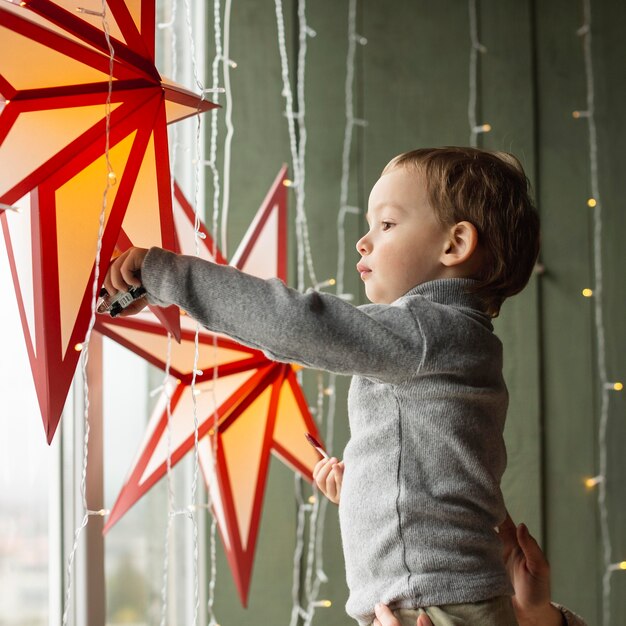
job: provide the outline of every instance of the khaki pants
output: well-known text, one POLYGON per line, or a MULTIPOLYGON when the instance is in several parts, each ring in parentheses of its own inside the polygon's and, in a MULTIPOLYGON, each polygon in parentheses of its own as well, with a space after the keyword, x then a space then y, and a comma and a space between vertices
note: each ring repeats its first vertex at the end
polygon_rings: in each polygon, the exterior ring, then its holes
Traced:
POLYGON ((513 609, 510 597, 502 596, 481 602, 462 604, 456 604, 428 607, 417 609, 397 609, 393 613, 403 626, 416 626, 417 616, 427 613, 434 626, 518 626, 513 609))

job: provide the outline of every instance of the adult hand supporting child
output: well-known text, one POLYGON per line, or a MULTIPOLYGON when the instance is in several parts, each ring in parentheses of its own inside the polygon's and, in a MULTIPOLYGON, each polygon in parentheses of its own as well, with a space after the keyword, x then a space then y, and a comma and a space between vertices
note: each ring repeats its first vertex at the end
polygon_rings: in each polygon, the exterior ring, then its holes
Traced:
MULTIPOLYGON (((103 283, 103 286, 111 297, 119 291, 128 291, 128 287, 137 287, 141 286, 140 272, 143 261, 149 250, 143 248, 131 247, 111 262, 103 283)), ((119 316, 126 316, 135 314, 142 310, 147 304, 144 297, 133 302, 124 309, 119 316)))
MULTIPOLYGON (((509 515, 506 519, 499 529, 499 535, 503 544, 504 559, 515 593, 512 599, 516 617, 520 626, 561 626, 568 624, 583 626, 585 623, 573 616, 569 623, 561 611, 550 602, 550 570, 548 561, 535 539, 530 534, 524 523, 516 527, 509 515)), ((387 606, 379 604, 375 606, 376 618, 372 626, 402 626, 387 606)), ((425 614, 417 619, 416 626, 433 626, 432 622, 425 614)))
POLYGON ((537 542, 523 523, 516 527, 508 514, 506 519, 499 529, 499 535, 503 544, 504 558, 508 573, 514 588, 515 594, 512 599, 515 612, 520 626, 560 626, 565 623, 562 614, 551 602, 550 577, 550 566, 545 556, 537 542))

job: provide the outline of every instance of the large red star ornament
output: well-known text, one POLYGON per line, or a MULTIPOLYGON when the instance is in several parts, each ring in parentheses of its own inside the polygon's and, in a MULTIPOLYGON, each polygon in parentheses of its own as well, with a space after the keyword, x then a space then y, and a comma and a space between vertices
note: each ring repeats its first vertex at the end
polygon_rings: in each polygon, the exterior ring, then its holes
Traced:
MULTIPOLYGON (((271 361, 261 352, 241 345, 229 338, 203 329, 199 330, 196 384, 191 388, 195 348, 195 322, 183 315, 180 345, 171 344, 170 365, 171 378, 152 415, 144 441, 106 524, 105 531, 111 528, 134 503, 167 474, 168 449, 172 467, 194 448, 194 404, 198 423, 199 461, 234 579, 243 605, 247 600, 271 452, 310 481, 318 456, 303 437, 307 431, 319 435, 296 375, 296 366, 271 361), (171 396, 168 433, 167 393, 171 396)), ((287 237, 285 167, 279 174, 230 264, 256 276, 286 278, 286 249, 287 237)), ((99 331, 139 354, 153 364, 165 369, 167 337, 163 328, 147 315, 124 318, 100 318, 97 325, 99 331)), ((175 188, 175 218, 181 249, 194 254, 194 214, 181 192, 175 188)), ((220 263, 227 263, 201 224, 202 242, 200 257, 220 263)))
MULTIPOLYGON (((113 252, 134 245, 146 247, 156 245, 177 251, 172 209, 167 124, 216 106, 160 77, 154 63, 155 0, 107 0, 106 19, 114 52, 112 66, 102 18, 96 14, 103 9, 101 0, 71 1, 27 0, 17 3, 0 0, 0 206, 20 206, 24 209, 19 216, 5 210, 0 215, 33 376, 48 441, 54 436, 89 324, 99 224, 105 186, 109 180, 99 267, 100 286, 113 252), (107 156, 113 172, 108 176, 107 156)), ((178 339, 179 315, 175 308, 154 311, 178 339)))

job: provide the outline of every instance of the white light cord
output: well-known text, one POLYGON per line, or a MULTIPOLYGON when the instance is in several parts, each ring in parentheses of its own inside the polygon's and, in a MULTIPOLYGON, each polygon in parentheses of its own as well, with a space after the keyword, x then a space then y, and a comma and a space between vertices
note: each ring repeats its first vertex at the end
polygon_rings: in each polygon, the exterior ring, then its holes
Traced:
MULTIPOLYGON (((208 165, 212 172, 213 184, 213 200, 212 223, 213 243, 212 252, 213 258, 217 258, 217 236, 220 213, 219 209, 220 189, 220 180, 219 171, 216 165, 218 130, 217 119, 219 108, 214 108, 211 113, 211 133, 208 165)), ((217 622, 214 611, 216 581, 217 577, 216 538, 217 520, 213 514, 210 535, 210 574, 207 604, 208 617, 210 626, 215 626, 217 622)), ((214 22, 215 55, 212 65, 212 89, 217 96, 219 83, 219 66, 223 59, 221 24, 221 9, 220 0, 214 0, 213 10, 214 22)), ((217 375, 217 368, 213 369, 213 403, 215 408, 212 429, 214 433, 212 441, 212 454, 213 472, 216 472, 219 418, 215 391, 217 375)), ((217 351, 217 336, 215 336, 213 343, 215 354, 217 351)), ((209 492, 209 509, 212 513, 210 490, 209 492)), ((230 82, 228 92, 230 99, 230 86, 230 82)))
POLYGON ((356 121, 354 113, 354 94, 353 96, 355 66, 356 44, 367 42, 364 38, 356 36, 356 0, 350 0, 348 11, 348 48, 346 62, 345 101, 345 109, 346 121, 342 153, 342 172, 340 188, 340 206, 337 220, 338 232, 338 251, 336 285, 336 291, 338 295, 344 294, 345 258, 346 254, 345 231, 345 219, 348 214, 360 215, 363 210, 359 207, 355 207, 348 204, 350 174, 350 159, 352 148, 353 131, 356 121))
POLYGON ((300 603, 300 576, 302 557, 304 545, 305 514, 306 514, 305 506, 302 497, 302 480, 297 473, 294 477, 294 484, 298 509, 297 510, 296 545, 294 550, 293 563, 292 592, 292 609, 290 622, 290 626, 298 626, 298 621, 301 616, 306 617, 306 613, 300 603))
POLYGON ((476 0, 469 0, 469 15, 470 39, 469 84, 468 113, 468 118, 470 130, 470 146, 477 147, 478 142, 477 138, 479 133, 486 132, 491 129, 489 125, 479 125, 477 119, 478 61, 478 53, 486 53, 486 48, 479 40, 476 0))
POLYGON ((230 79, 230 69, 237 66, 230 58, 230 26, 231 8, 232 0, 225 0, 224 19, 223 50, 223 54, 222 59, 226 106, 225 111, 225 121, 227 129, 226 137, 224 142, 223 179, 223 193, 221 227, 221 250, 224 257, 228 257, 227 237, 228 225, 230 190, 231 152, 232 140, 234 133, 234 127, 232 121, 232 95, 230 79))
POLYGON ((604 571, 602 581, 602 626, 611 626, 611 575, 616 570, 612 566, 612 548, 608 516, 607 493, 607 435, 609 416, 609 397, 612 387, 608 379, 606 360, 606 347, 603 305, 602 229, 602 204, 600 196, 598 170, 598 144, 595 117, 595 91, 592 54, 591 13, 591 0, 583 0, 584 23, 577 33, 583 38, 584 59, 586 82, 587 111, 584 117, 588 120, 589 140, 589 161, 592 198, 596 201, 593 211, 594 234, 593 238, 594 286, 593 292, 594 304, 594 317, 596 333, 598 378, 600 385, 601 401, 598 438, 599 474, 603 479, 597 481, 598 502, 604 571))
MULTIPOLYGON (((198 373, 200 325, 197 321, 195 325, 193 370, 191 386, 194 432, 194 450, 193 475, 191 489, 191 505, 189 509, 189 518, 192 522, 193 532, 194 599, 194 626, 198 624, 200 605, 199 582, 199 548, 198 521, 194 513, 197 497, 199 469, 199 438, 198 431, 199 425, 196 386, 196 381, 198 373)), ((196 146, 194 197, 193 203, 194 213, 194 240, 196 257, 200 255, 200 230, 201 220, 199 203, 200 175, 200 158, 202 153, 201 138, 202 118, 198 114, 197 119, 195 141, 196 146)), ((195 54, 195 47, 189 0, 184 0, 186 22, 188 33, 194 80, 204 99, 204 85, 199 76, 195 54)))
MULTIPOLYGON (((197 496, 199 465, 197 402, 195 390, 196 377, 198 372, 199 346, 198 338, 200 325, 196 325, 194 341, 194 357, 191 386, 194 429, 194 455, 190 505, 180 510, 176 510, 171 469, 171 426, 172 422, 171 409, 171 398, 167 381, 164 385, 167 390, 167 470, 168 492, 168 521, 165 533, 161 617, 161 626, 165 626, 167 618, 168 606, 169 556, 169 543, 173 518, 182 514, 192 522, 194 614, 193 624, 197 626, 199 620, 200 604, 199 551, 198 521, 194 512, 199 509, 196 502, 197 496)), ((200 189, 199 170, 201 147, 201 118, 198 114, 195 137, 196 149, 194 187, 194 238, 196 255, 199 255, 200 223, 198 194, 200 189)), ((199 75, 189 0, 185 0, 185 21, 194 82, 204 100, 205 89, 199 75)), ((171 4, 171 18, 167 23, 159 24, 159 28, 167 28, 170 32, 172 68, 174 81, 178 80, 178 58, 176 28, 177 2, 173 0, 171 4)), ((178 140, 177 130, 174 126, 174 140, 171 151, 172 190, 174 186, 178 140)), ((171 344, 171 337, 168 332, 168 353, 166 363, 166 382, 169 377, 171 344)))
POLYGON ((167 447, 166 466, 166 478, 168 498, 168 515, 165 534, 164 547, 164 556, 162 574, 161 601, 161 613, 160 626, 166 626, 167 622, 168 598, 169 564, 169 541, 173 517, 172 516, 175 509, 175 495, 173 487, 171 458, 172 456, 172 439, 171 434, 172 430, 171 393, 171 382, 169 374, 171 365, 171 335, 168 331, 165 373, 164 379, 162 387, 166 398, 167 426, 166 431, 166 443, 167 447))
POLYGON ((101 516, 108 514, 107 510, 89 511, 87 502, 86 491, 90 425, 89 420, 89 387, 87 373, 89 354, 89 343, 95 322, 98 293, 99 269, 107 206, 108 192, 115 183, 115 175, 110 160, 110 124, 113 83, 114 51, 111 41, 108 23, 106 17, 106 0, 102 0, 102 10, 101 15, 103 31, 109 52, 109 70, 107 94, 105 105, 105 157, 107 172, 106 183, 103 193, 99 221, 94 269, 94 277, 92 283, 91 314, 81 356, 81 365, 83 381, 83 412, 84 424, 83 459, 80 489, 82 498, 83 518, 81 524, 75 531, 73 545, 68 559, 67 574, 67 583, 62 620, 63 626, 67 625, 68 621, 72 583, 72 574, 73 564, 80 536, 87 524, 90 516, 94 515, 101 516))
MULTIPOLYGON (((331 280, 319 284, 316 276, 310 244, 305 206, 306 156, 307 133, 306 128, 305 71, 308 38, 316 35, 306 22, 306 0, 298 0, 298 28, 299 36, 296 91, 298 111, 294 113, 293 98, 290 84, 288 59, 284 23, 281 0, 275 0, 276 17, 279 51, 283 84, 282 94, 285 99, 285 115, 287 122, 292 160, 293 178, 293 187, 296 199, 297 280, 297 287, 300 292, 305 291, 305 266, 310 281, 316 289, 331 284, 331 280), (298 124, 296 135, 296 119, 298 124)), ((319 588, 318 569, 314 567, 314 559, 318 552, 317 543, 322 536, 322 532, 316 532, 319 507, 304 501, 302 494, 303 484, 301 478, 296 475, 294 479, 297 505, 296 545, 294 550, 292 584, 292 601, 291 626, 296 626, 300 618, 304 619, 306 624, 310 624, 316 604, 316 595, 319 588), (301 590, 300 581, 304 555, 304 536, 308 515, 309 525, 309 542, 306 557, 306 569, 304 586, 307 608, 301 606, 301 590)), ((302 382, 302 374, 298 372, 298 382, 302 382)))
POLYGON ((308 26, 305 19, 305 5, 304 0, 299 0, 298 8, 300 37, 299 36, 298 75, 298 83, 297 88, 299 112, 295 113, 293 107, 293 96, 290 84, 289 68, 282 5, 282 0, 275 0, 275 6, 279 52, 281 63, 281 73, 283 84, 282 94, 286 102, 285 111, 288 127, 294 180, 293 185, 296 201, 297 274, 297 289, 302 292, 305 288, 304 267, 306 262, 310 283, 315 286, 318 282, 314 268, 308 232, 308 224, 304 206, 305 154, 306 144, 304 81, 306 54, 306 38, 315 34, 308 26), (298 146, 295 124, 296 117, 298 121, 298 130, 304 141, 298 146))

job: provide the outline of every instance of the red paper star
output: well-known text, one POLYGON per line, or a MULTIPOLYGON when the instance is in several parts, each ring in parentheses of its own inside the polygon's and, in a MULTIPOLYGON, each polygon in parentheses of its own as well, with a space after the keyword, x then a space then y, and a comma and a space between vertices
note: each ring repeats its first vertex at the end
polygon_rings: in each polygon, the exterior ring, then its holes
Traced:
MULTIPOLYGON (((262 352, 245 347, 226 337, 202 329, 199 333, 199 358, 195 389, 196 413, 198 421, 199 461, 209 492, 226 552, 242 603, 246 605, 270 456, 272 452, 309 480, 318 457, 303 437, 306 432, 318 433, 295 373, 295 366, 269 361, 262 352)), ((171 346, 170 369, 173 377, 169 383, 171 426, 168 436, 167 395, 163 394, 152 416, 144 442, 107 522, 106 531, 145 493, 167 473, 168 439, 172 467, 194 447, 193 391, 190 385, 193 374, 195 322, 183 316, 181 344, 171 346)), ((276 276, 286 279, 286 193, 283 167, 231 263, 243 271, 267 278, 276 276)), ((167 339, 164 330, 147 316, 140 318, 102 318, 97 325, 99 331, 139 354, 164 370, 167 339)), ((193 212, 178 189, 175 216, 182 250, 194 253, 193 212)), ((204 237, 201 257, 226 263, 202 225, 204 237)))
MULTIPOLYGON (((0 205, 20 205, 26 209, 18 216, 0 212, 26 343, 48 442, 53 439, 90 319, 98 228, 108 170, 105 153, 105 139, 108 133, 108 158, 113 170, 109 179, 99 270, 101 283, 113 252, 129 247, 158 245, 177 251, 172 214, 167 124, 216 106, 160 77, 154 63, 155 0, 108 0, 106 15, 114 51, 112 69, 108 44, 103 29, 100 0, 81 0, 82 13, 68 10, 69 1, 28 0, 18 3, 0 1, 0 205), (110 109, 105 106, 109 93, 111 71, 110 109)), ((174 308, 155 311, 162 322, 178 337, 178 311, 174 308)))

